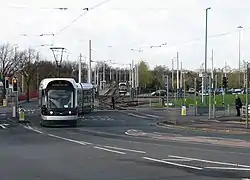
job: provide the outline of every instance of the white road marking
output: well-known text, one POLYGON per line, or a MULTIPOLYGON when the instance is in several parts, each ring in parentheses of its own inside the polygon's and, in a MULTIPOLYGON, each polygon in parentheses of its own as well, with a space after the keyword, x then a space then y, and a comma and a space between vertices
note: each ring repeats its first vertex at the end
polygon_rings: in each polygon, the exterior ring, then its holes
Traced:
POLYGON ((187 161, 191 161, 193 160, 183 159, 174 159, 168 158, 170 159, 161 159, 164 161, 178 161, 183 162, 187 161))
POLYGON ((0 124, 0 128, 1 126, 4 130, 5 129, 7 128, 2 124, 0 124))
POLYGON ((38 133, 43 134, 43 132, 33 128, 32 127, 28 125, 29 126, 22 126, 26 129, 28 129, 38 133))
POLYGON ((152 158, 146 157, 141 157, 144 159, 156 162, 158 162, 171 165, 181 167, 193 169, 197 170, 201 170, 204 168, 199 167, 186 165, 182 164, 175 163, 167 161, 160 160, 152 158))
POLYGON ((250 168, 242 168, 228 167, 204 167, 204 169, 210 169, 225 170, 230 170, 245 171, 250 171, 250 168))
POLYGON ((149 114, 143 113, 147 116, 149 116, 155 118, 162 118, 164 117, 160 116, 149 114))
POLYGON ((75 143, 82 145, 88 145, 93 144, 88 142, 83 141, 79 141, 71 139, 66 138, 51 134, 48 134, 48 136, 54 137, 60 139, 75 143))
POLYGON ((133 152, 138 153, 145 154, 146 152, 145 151, 141 151, 137 150, 129 149, 122 148, 110 146, 104 146, 104 147, 112 149, 120 150, 133 152))
POLYGON ((127 153, 122 152, 109 149, 96 146, 94 146, 94 148, 102 150, 111 152, 119 154, 123 154, 123 155, 127 153))
POLYGON ((150 117, 144 116, 143 116, 131 113, 128 113, 128 115, 129 115, 140 118, 143 118, 146 119, 144 118, 148 119, 150 117))
POLYGON ((250 178, 243 178, 240 180, 250 180, 250 178))
POLYGON ((225 165, 234 166, 241 167, 250 168, 250 167, 249 165, 245 165, 230 163, 215 161, 208 160, 202 159, 192 158, 179 156, 169 155, 167 156, 173 158, 185 159, 193 161, 197 161, 202 162, 214 164, 225 165))

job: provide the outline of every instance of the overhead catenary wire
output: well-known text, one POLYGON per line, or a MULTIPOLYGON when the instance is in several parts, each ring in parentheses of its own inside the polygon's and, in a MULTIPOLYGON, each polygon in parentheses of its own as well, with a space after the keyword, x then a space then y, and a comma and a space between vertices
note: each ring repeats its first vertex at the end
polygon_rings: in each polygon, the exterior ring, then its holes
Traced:
POLYGON ((56 35, 60 34, 62 32, 72 25, 74 23, 79 20, 79 19, 90 11, 97 8, 102 5, 112 0, 105 0, 101 2, 89 8, 88 7, 88 11, 85 11, 78 16, 72 21, 68 24, 62 28, 57 32, 54 34, 56 35))

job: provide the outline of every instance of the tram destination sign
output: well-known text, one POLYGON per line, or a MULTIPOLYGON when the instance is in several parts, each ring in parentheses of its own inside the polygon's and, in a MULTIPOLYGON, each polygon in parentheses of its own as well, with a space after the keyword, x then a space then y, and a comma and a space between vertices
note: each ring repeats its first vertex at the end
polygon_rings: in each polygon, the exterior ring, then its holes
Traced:
POLYGON ((71 86, 71 83, 67 81, 55 81, 50 83, 52 87, 67 87, 71 86))

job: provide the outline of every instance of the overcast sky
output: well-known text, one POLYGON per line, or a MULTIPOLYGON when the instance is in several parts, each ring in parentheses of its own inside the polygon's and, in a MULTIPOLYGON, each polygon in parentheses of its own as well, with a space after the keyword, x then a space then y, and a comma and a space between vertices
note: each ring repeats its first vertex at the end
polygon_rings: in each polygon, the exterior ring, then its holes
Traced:
POLYGON ((241 40, 241 56, 242 60, 250 60, 250 35, 249 31, 250 25, 250 0, 110 0, 98 7, 93 9, 86 13, 74 23, 69 24, 82 13, 82 8, 90 8, 104 1, 105 0, 56 0, 52 1, 45 0, 41 1, 35 0, 1 0, 0 14, 0 19, 2 23, 0 30, 1 41, 19 45, 20 49, 27 47, 35 47, 45 56, 50 60, 53 60, 52 52, 46 47, 38 47, 39 45, 52 43, 56 46, 67 48, 69 60, 76 60, 80 53, 88 57, 88 40, 92 39, 92 56, 93 60, 111 60, 116 63, 121 64, 130 64, 132 59, 137 60, 141 59, 147 61, 151 68, 157 65, 166 65, 171 67, 172 58, 176 56, 177 51, 185 69, 197 69, 204 61, 205 21, 205 8, 210 7, 208 18, 208 67, 211 67, 211 51, 214 50, 214 65, 217 67, 223 67, 226 61, 231 67, 238 67, 238 42, 239 34, 237 28, 240 25, 244 27, 241 40), (38 37, 38 34, 55 33, 56 37, 50 36, 38 37), (53 7, 65 7, 70 8, 66 11, 54 10, 53 7), (167 43, 167 45, 160 48, 148 48, 151 46, 155 46, 167 43), (137 49, 142 48, 143 52, 130 51, 131 48, 137 49), (225 33, 228 35, 212 36, 225 33), (28 34, 28 36, 21 36, 22 33, 28 34), (59 31, 66 26, 68 26, 63 31, 59 31))

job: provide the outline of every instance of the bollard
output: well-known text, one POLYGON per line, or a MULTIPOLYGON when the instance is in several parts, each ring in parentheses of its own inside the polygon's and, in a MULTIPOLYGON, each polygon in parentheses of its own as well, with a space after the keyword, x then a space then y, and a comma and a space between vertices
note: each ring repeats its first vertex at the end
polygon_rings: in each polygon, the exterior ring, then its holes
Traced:
POLYGON ((13 106, 12 111, 12 117, 15 118, 16 118, 16 108, 17 107, 13 106))
POLYGON ((24 113, 24 109, 21 108, 19 112, 19 121, 24 121, 25 120, 24 113))
POLYGON ((5 99, 3 99, 3 107, 6 107, 7 105, 7 100, 5 99))
POLYGON ((182 116, 186 116, 186 106, 182 106, 181 113, 182 116))

